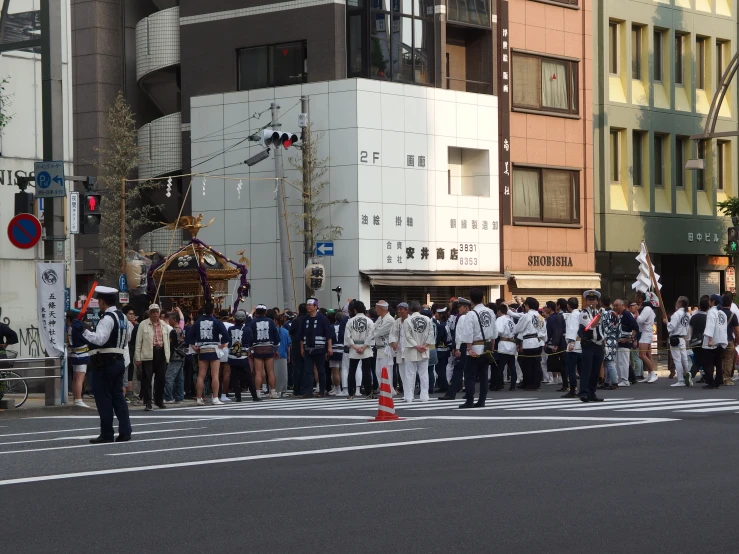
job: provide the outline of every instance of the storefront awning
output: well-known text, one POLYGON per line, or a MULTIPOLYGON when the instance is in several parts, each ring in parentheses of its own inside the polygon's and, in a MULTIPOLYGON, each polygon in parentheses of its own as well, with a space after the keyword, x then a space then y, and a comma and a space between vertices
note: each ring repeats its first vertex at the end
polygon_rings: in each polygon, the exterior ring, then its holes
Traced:
POLYGON ((519 289, 527 289, 550 290, 562 289, 576 290, 599 289, 601 284, 601 277, 599 273, 564 273, 556 274, 549 272, 545 273, 541 272, 516 272, 510 277, 515 283, 515 287, 519 289))
POLYGON ((478 272, 450 272, 428 271, 363 271, 362 276, 370 282, 371 286, 463 286, 467 285, 494 286, 505 285, 507 281, 506 277, 500 273, 478 272))

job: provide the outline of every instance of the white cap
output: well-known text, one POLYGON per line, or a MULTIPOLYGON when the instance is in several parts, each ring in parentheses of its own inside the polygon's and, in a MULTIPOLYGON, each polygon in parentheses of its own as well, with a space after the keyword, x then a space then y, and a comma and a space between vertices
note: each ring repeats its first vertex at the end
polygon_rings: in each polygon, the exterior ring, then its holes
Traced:
POLYGON ((117 294, 119 291, 116 289, 111 287, 103 286, 96 286, 95 291, 93 292, 100 294, 117 294))
POLYGON ((258 310, 267 310, 267 309, 266 305, 260 304, 258 305, 257 305, 255 309, 258 310))
POLYGON ((149 305, 148 310, 151 311, 161 311, 160 307, 158 304, 152 303, 154 304, 149 305))
POLYGON ((387 302, 385 301, 380 301, 376 303, 376 307, 377 306, 385 308, 388 308, 389 306, 387 302))

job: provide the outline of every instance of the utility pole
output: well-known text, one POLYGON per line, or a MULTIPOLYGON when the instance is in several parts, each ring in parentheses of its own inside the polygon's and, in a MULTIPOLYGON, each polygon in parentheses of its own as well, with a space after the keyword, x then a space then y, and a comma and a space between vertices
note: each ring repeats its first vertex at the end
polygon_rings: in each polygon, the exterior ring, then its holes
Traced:
MULTIPOLYGON (((302 133, 303 171, 303 192, 304 234, 304 267, 307 267, 314 253, 314 249, 312 229, 312 158, 310 130, 310 119, 309 96, 301 96, 301 111, 305 118, 305 126, 302 133)), ((313 291, 310 286, 306 283, 305 287, 306 291, 306 298, 313 296, 313 291)))
MULTIPOLYGON (((279 228, 280 253, 281 261, 281 271, 283 294, 283 308, 293 310, 297 308, 293 292, 293 287, 290 258, 290 249, 287 224, 284 191, 284 171, 282 155, 280 145, 276 145, 274 150, 275 172, 277 180, 277 204, 279 228)), ((278 112, 280 107, 275 103, 271 103, 271 113, 272 117, 271 128, 275 131, 279 132, 281 125, 278 121, 278 112)))
POLYGON ((121 273, 126 274, 126 261, 125 257, 126 237, 126 222, 125 218, 126 208, 126 179, 122 177, 121 182, 121 273))

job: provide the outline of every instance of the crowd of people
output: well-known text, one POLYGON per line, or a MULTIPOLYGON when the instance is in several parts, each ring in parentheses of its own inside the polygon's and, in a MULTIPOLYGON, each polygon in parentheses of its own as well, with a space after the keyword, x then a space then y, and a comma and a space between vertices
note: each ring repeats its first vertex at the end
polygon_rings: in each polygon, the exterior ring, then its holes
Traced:
MULTIPOLYGON (((483 290, 473 289, 469 298, 452 298, 446 304, 423 305, 417 301, 391 303, 380 300, 369 310, 362 301, 351 300, 338 310, 320 308, 316 298, 309 298, 296 313, 258 305, 250 312, 219 310, 210 302, 197 313, 184 312, 175 304, 167 314, 155 303, 140 318, 131 307, 123 307, 130 339, 125 354, 124 394, 128 403, 143 403, 147 411, 192 399, 202 406, 208 393, 212 404, 242 401, 242 392, 248 391, 254 402, 291 395, 307 399, 319 397, 376 398, 385 367, 393 392, 405 402, 428 401, 434 393, 444 400, 453 400, 464 390, 463 408, 484 406, 488 391, 538 390, 542 385, 559 385, 565 397, 600 402, 596 389, 615 389, 639 383, 654 383, 658 378, 653 351, 654 330, 659 306, 653 293, 638 293, 633 301, 603 298, 597 290, 584 293, 582 308, 578 297, 540 303, 535 297, 483 304, 483 290), (141 383, 138 395, 134 395, 134 377, 141 383)), ((662 319, 669 337, 671 378, 677 378, 673 386, 691 386, 700 372, 706 389, 734 384, 735 338, 739 332, 739 311, 730 293, 702 297, 692 310, 686 297, 679 297, 673 313, 662 319)), ((69 362, 75 373, 71 385, 76 404, 83 406, 82 391, 85 378, 87 344, 71 324, 77 313, 69 311, 69 362)))

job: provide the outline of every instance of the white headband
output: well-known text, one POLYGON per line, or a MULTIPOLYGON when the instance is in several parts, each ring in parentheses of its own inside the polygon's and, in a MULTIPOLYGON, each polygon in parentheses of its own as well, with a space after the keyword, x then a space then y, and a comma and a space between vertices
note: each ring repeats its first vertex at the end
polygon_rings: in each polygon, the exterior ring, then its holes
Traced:
POLYGON ((256 310, 267 310, 267 307, 264 305, 261 304, 256 306, 256 310))
POLYGON ((383 301, 375 303, 377 304, 375 305, 379 307, 387 308, 389 307, 388 303, 384 301, 383 301))
POLYGON ((308 299, 306 303, 308 305, 317 305, 317 301, 314 299, 308 299))

